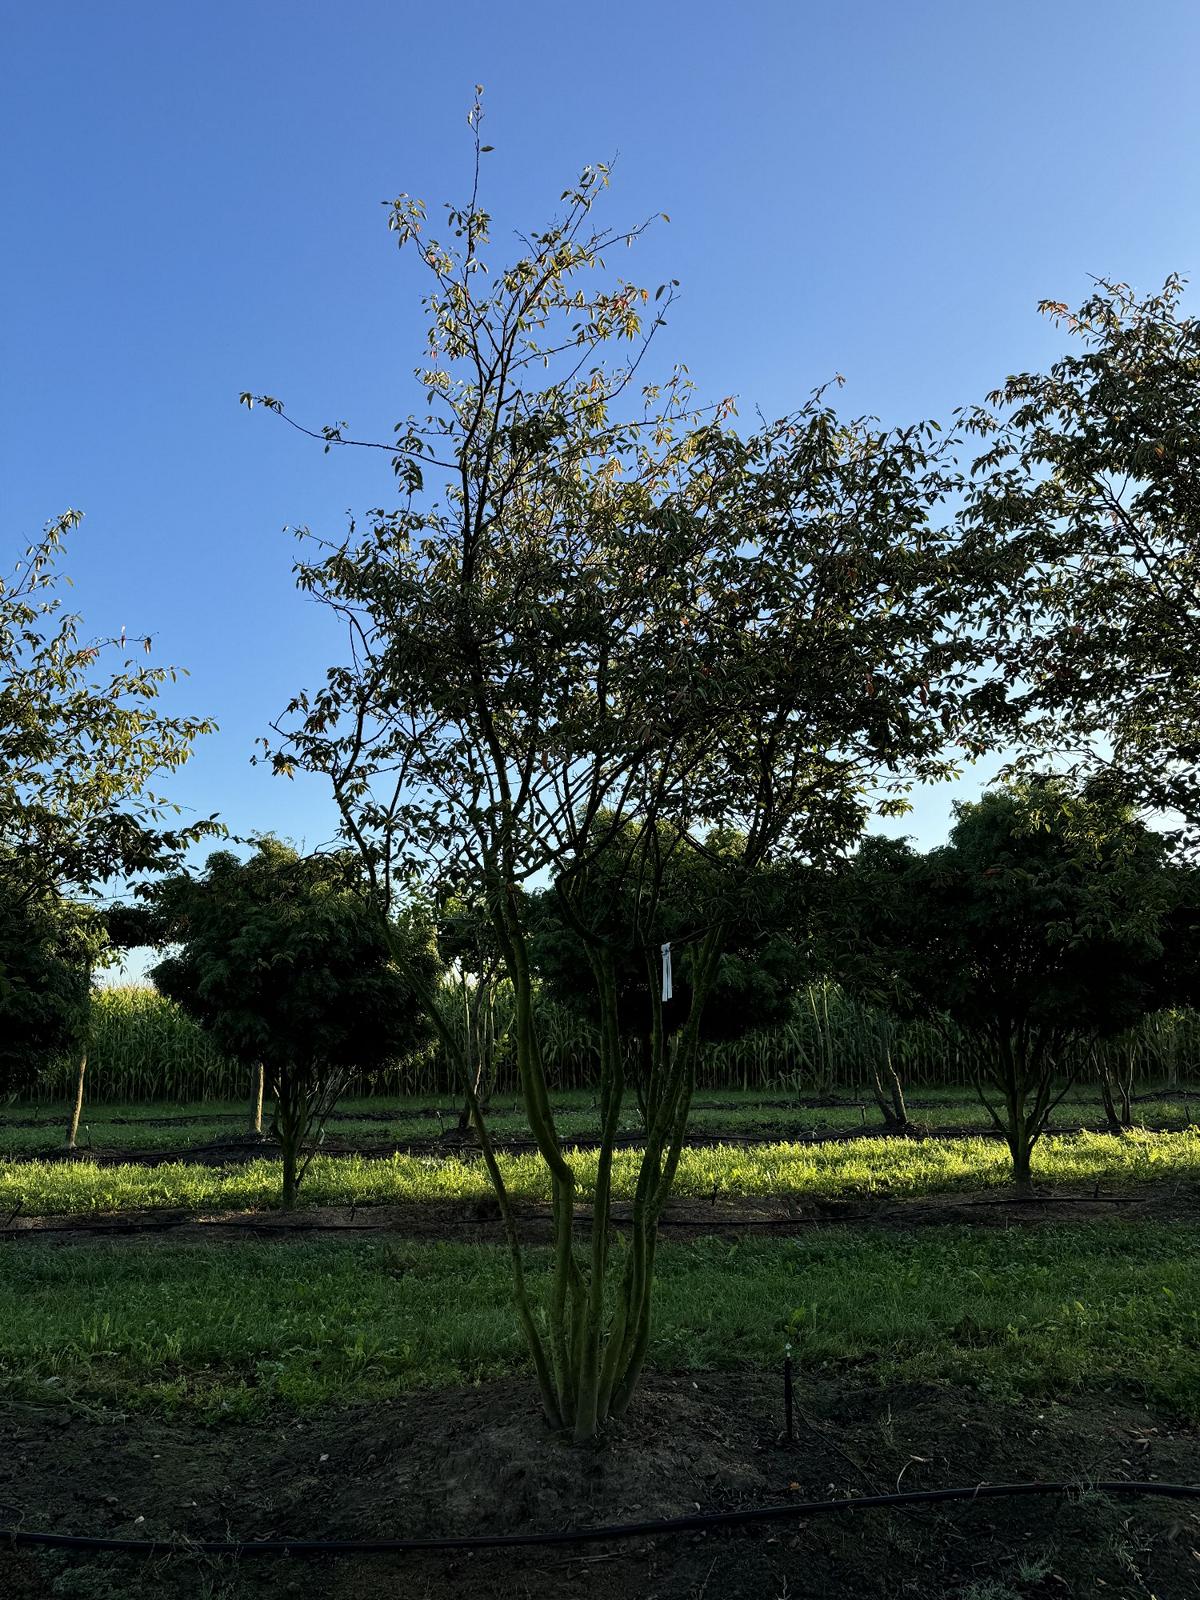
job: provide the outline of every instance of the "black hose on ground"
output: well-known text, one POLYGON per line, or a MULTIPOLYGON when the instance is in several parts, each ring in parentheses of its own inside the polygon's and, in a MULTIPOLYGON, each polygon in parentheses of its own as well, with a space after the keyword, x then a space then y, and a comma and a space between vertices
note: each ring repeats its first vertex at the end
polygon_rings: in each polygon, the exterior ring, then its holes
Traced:
POLYGON ((153 1556, 186 1555, 238 1557, 412 1554, 590 1543, 751 1526, 836 1513, 1018 1497, 1070 1497, 1089 1492, 1121 1498, 1148 1497, 1200 1500, 1200 1485, 1131 1481, 1103 1481, 1090 1483, 1034 1482, 986 1484, 779 1504, 569 1530, 447 1537, 358 1540, 267 1539, 254 1541, 143 1540, 33 1531, 10 1527, 0 1529, 0 1545, 153 1556))

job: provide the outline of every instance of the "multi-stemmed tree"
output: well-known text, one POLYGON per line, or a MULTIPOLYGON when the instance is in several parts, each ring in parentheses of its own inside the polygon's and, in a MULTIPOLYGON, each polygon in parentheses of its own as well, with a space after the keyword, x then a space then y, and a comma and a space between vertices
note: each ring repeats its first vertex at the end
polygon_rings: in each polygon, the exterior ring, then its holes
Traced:
MULTIPOLYGON (((720 971, 730 917, 757 875, 781 860, 823 861, 855 839, 873 807, 898 807, 912 778, 945 775, 975 689, 951 624, 964 605, 959 558, 930 526, 930 511, 948 487, 935 431, 842 423, 818 393, 794 414, 745 438, 727 424, 729 408, 696 409, 682 368, 652 380, 650 343, 674 292, 601 279, 608 256, 642 229, 603 231, 591 221, 608 173, 587 168, 550 227, 526 237, 510 265, 491 260, 490 221, 477 196, 482 147, 475 107, 476 187, 467 205, 449 210, 447 242, 428 236, 421 205, 404 195, 391 208, 391 226, 431 275, 425 412, 401 423, 389 445, 403 500, 301 560, 297 582, 343 621, 347 653, 318 689, 296 696, 268 746, 277 771, 323 773, 380 895, 417 873, 438 887, 447 877, 486 912, 513 994, 512 1042, 530 1124, 553 1183, 554 1265, 544 1296, 533 1292, 483 1110, 463 1062, 464 1089, 508 1232, 516 1302, 548 1419, 584 1440, 631 1399, 650 1337, 655 1235, 685 1135, 704 1009, 720 971), (651 1049, 643 1088, 648 1117, 627 1252, 610 1252, 613 1147, 626 1090, 617 959, 631 932, 613 929, 595 890, 601 860, 607 893, 637 902, 637 940, 652 948, 663 934, 669 857, 704 852, 712 829, 736 831, 740 849, 710 856, 707 909, 687 950, 688 1013, 672 1031, 661 1026, 661 987, 649 983, 651 1049), (589 1237, 579 1234, 579 1179, 555 1125, 535 1004, 530 890, 548 879, 586 952, 599 1029, 601 1142, 589 1237)), ((312 430, 330 448, 354 443, 341 426, 312 430)))

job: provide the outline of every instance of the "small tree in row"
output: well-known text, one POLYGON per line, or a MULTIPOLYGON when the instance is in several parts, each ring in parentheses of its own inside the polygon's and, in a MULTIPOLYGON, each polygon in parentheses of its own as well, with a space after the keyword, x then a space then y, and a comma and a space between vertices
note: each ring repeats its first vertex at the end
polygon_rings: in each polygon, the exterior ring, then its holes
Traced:
POLYGON ((228 851, 212 854, 201 876, 180 875, 155 885, 150 894, 165 940, 179 947, 151 972, 156 987, 206 1028, 226 1054, 249 1065, 261 1063, 275 1103, 272 1129, 281 1149, 283 1205, 291 1208, 324 1125, 352 1072, 368 1073, 408 1054, 429 1036, 420 1000, 435 981, 436 967, 427 936, 414 923, 387 927, 380 907, 363 889, 357 859, 345 852, 304 857, 275 839, 263 838, 245 863, 228 851))
POLYGON ((445 896, 437 917, 437 946, 445 967, 445 980, 434 998, 441 1032, 453 1041, 451 1052, 465 1081, 457 1128, 458 1135, 465 1135, 471 1126, 473 1104, 485 1110, 490 1102, 500 1055, 509 1039, 514 1019, 513 996, 491 920, 480 904, 453 892, 445 896))
POLYGON ((1163 936, 1178 880, 1168 869, 1165 841, 1136 820, 1127 807, 1094 794, 1080 794, 1062 780, 1046 779, 990 792, 979 803, 960 805, 948 844, 922 856, 898 840, 870 839, 834 887, 838 976, 851 988, 906 1017, 945 1023, 970 1038, 981 1063, 978 1091, 1009 1147, 1017 1190, 1030 1191, 1032 1151, 1091 1045, 1122 1032, 1167 1002, 1163 936))

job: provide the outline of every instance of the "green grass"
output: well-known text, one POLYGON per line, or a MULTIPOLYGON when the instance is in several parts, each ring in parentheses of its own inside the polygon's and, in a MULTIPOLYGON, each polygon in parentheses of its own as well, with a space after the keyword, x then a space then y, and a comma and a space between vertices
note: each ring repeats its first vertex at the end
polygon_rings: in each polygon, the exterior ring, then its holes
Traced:
MULTIPOLYGON (((180 1151, 239 1135, 245 1129, 246 1107, 241 1101, 204 1101, 176 1106, 157 1104, 92 1104, 85 1109, 80 1145, 101 1150, 180 1151)), ((857 1096, 847 1093, 837 1104, 815 1107, 787 1104, 783 1091, 711 1092, 697 1097, 690 1124, 693 1134, 775 1134, 781 1139, 880 1124, 878 1112, 865 1088, 857 1096)), ((450 1098, 380 1096, 343 1102, 327 1125, 328 1137, 339 1141, 380 1144, 432 1139, 457 1125, 458 1104, 450 1098), (427 1114, 436 1106, 443 1118, 427 1114)), ((52 1151, 61 1147, 68 1116, 66 1103, 5 1109, 0 1120, 0 1157, 52 1151)), ((944 1128, 988 1128, 988 1115, 974 1094, 958 1090, 922 1090, 910 1094, 912 1122, 933 1131, 944 1128)), ((576 1091, 554 1097, 561 1133, 568 1138, 586 1138, 598 1133, 598 1116, 591 1093, 576 1091)), ((1138 1103, 1138 1119, 1151 1126, 1181 1130, 1191 1124, 1200 1105, 1200 1089, 1193 1104, 1186 1099, 1168 1098, 1138 1103)), ((1061 1124, 1100 1124, 1104 1118, 1093 1089, 1083 1086, 1069 1093, 1057 1115, 1061 1124)), ((489 1120, 498 1138, 528 1138, 528 1123, 516 1097, 504 1095, 496 1100, 489 1120)), ((622 1122, 622 1132, 633 1135, 641 1128, 632 1099, 622 1122)))
MULTIPOLYGON (((984 1234, 958 1228, 884 1237, 846 1231, 782 1243, 702 1241, 661 1247, 652 1366, 698 1370, 775 1365, 789 1336, 804 1369, 853 1367, 859 1380, 964 1382, 1001 1395, 1115 1390, 1160 1402, 1200 1421, 1200 1228, 1134 1223, 984 1234)), ((6 1246, 0 1283, 0 1388, 14 1395, 184 1408, 210 1416, 260 1413, 279 1401, 292 1405, 381 1399, 408 1388, 471 1382, 525 1370, 525 1354, 515 1328, 505 1253, 485 1246, 325 1242, 238 1245, 215 1249, 181 1246, 6 1246)), ((546 1266, 546 1251, 530 1252, 534 1269, 546 1266)))
MULTIPOLYGON (((1010 1176, 1007 1151, 1000 1141, 978 1138, 919 1141, 879 1137, 838 1144, 781 1143, 751 1147, 719 1146, 684 1149, 674 1189, 680 1196, 777 1196, 849 1198, 886 1195, 909 1196, 1003 1184, 1010 1176)), ((26 1214, 80 1214, 159 1206, 205 1211, 270 1207, 279 1203, 279 1163, 263 1159, 216 1169, 176 1161, 155 1166, 31 1161, 0 1163, 0 1213, 20 1208, 26 1214)), ((487 1173, 476 1156, 395 1156, 380 1158, 316 1157, 300 1192, 303 1204, 376 1204, 478 1199, 492 1194, 487 1173)), ((1035 1149, 1034 1176, 1043 1183, 1125 1185, 1158 1179, 1194 1180, 1200 1176, 1200 1129, 1176 1133, 1111 1135, 1090 1134, 1046 1136, 1035 1149)), ((539 1155, 502 1155, 499 1162, 511 1194, 521 1202, 550 1199, 549 1174, 539 1155)), ((617 1198, 632 1197, 640 1151, 619 1150, 613 1165, 617 1198)), ((579 1151, 572 1158, 585 1199, 598 1163, 595 1152, 579 1151)))
MULTIPOLYGON (((85 1117, 79 1140, 81 1149, 132 1151, 179 1152, 238 1136, 244 1131, 245 1119, 222 1116, 218 1107, 201 1120, 171 1125, 147 1119, 114 1120, 99 1107, 94 1115, 85 1117)), ((690 1121, 693 1134, 771 1134, 785 1139, 820 1130, 862 1127, 863 1117, 856 1105, 833 1108, 832 1113, 799 1113, 780 1108, 741 1106, 727 1110, 698 1110, 690 1121)), ((345 1111, 328 1119, 326 1137, 340 1142, 371 1145, 432 1140, 457 1127, 457 1108, 447 1107, 443 1121, 431 1116, 398 1114, 381 1119, 345 1111)), ((0 1127, 0 1157, 52 1152, 62 1147, 67 1118, 65 1108, 59 1126, 16 1121, 0 1127)), ((556 1114, 560 1133, 565 1138, 590 1138, 599 1133, 598 1114, 589 1107, 567 1106, 556 1114)), ((488 1120, 497 1139, 527 1139, 531 1137, 524 1111, 508 1107, 497 1110, 488 1120)), ((960 1125, 986 1127, 986 1115, 978 1105, 953 1121, 960 1125)), ((643 1129, 635 1110, 622 1119, 621 1133, 636 1137, 643 1129)), ((877 1125, 878 1118, 869 1114, 868 1121, 877 1125)), ((112 1108, 126 1118, 125 1108, 112 1108)))

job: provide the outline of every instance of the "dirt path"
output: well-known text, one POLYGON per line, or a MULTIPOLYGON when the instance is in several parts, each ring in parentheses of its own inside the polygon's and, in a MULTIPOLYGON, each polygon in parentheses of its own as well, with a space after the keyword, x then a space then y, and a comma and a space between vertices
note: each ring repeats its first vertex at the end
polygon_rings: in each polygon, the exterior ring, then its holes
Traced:
MULTIPOLYGON (((136 1537, 384 1537, 541 1530, 891 1490, 1031 1479, 1150 1478, 1188 1482, 1197 1473, 1195 1433, 1125 1397, 1005 1402, 936 1385, 857 1389, 852 1380, 800 1380, 794 1441, 785 1440, 778 1378, 770 1373, 649 1375, 629 1414, 600 1450, 580 1451, 547 1432, 527 1385, 515 1381, 403 1397, 380 1405, 201 1427, 182 1418, 73 1413, 67 1408, 0 1405, 0 1520, 32 1528, 136 1537)), ((596 1600, 914 1597, 939 1600, 982 1594, 1040 1600, 1066 1596, 1200 1596, 1200 1514, 1187 1502, 1113 1502, 1087 1495, 1075 1500, 998 1500, 952 1508, 815 1519, 746 1531, 517 1552, 230 1564, 0 1551, 0 1593, 13 1600, 58 1594, 100 1600, 181 1600, 205 1594, 231 1600, 298 1594, 353 1600, 412 1595, 427 1600, 549 1600, 577 1594, 596 1600)))

